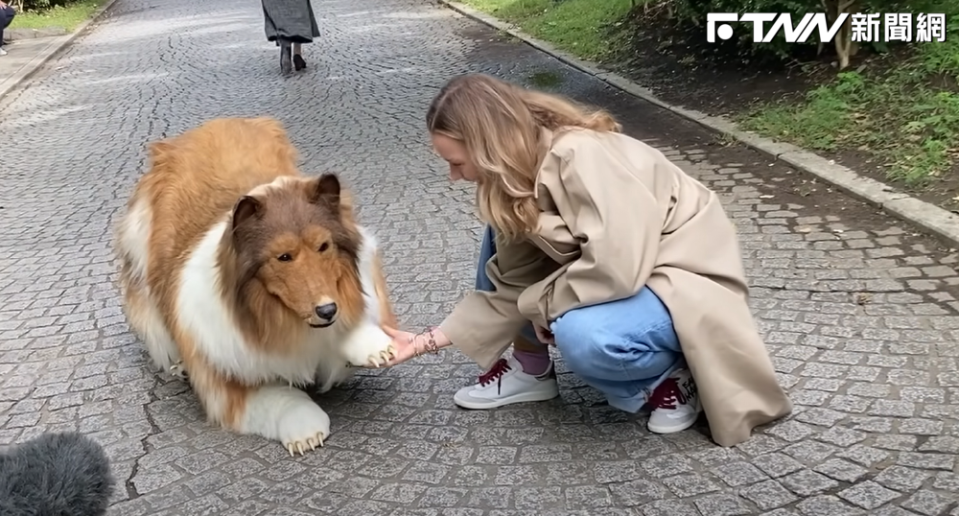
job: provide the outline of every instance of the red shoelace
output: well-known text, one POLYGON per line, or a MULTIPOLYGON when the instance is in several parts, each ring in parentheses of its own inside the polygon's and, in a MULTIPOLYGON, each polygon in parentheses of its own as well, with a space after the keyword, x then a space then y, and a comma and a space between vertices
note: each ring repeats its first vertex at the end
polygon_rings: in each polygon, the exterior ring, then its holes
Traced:
POLYGON ((507 372, 511 369, 506 359, 499 359, 491 368, 489 371, 479 376, 479 382, 481 386, 485 386, 499 379, 507 372))
POLYGON ((654 409, 675 409, 677 404, 684 404, 688 401, 686 397, 675 378, 668 378, 654 390, 648 401, 649 405, 654 409))

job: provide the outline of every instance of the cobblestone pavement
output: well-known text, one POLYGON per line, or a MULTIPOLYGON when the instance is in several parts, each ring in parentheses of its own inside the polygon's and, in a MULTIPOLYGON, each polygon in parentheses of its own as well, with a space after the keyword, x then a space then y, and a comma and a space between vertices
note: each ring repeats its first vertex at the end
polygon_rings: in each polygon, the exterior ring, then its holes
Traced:
POLYGON ((80 429, 105 444, 120 482, 112 515, 259 515, 646 515, 958 515, 959 388, 956 254, 911 229, 743 148, 724 146, 698 127, 602 86, 547 57, 424 0, 313 0, 325 36, 307 49, 310 69, 295 78, 280 78, 275 48, 263 40, 261 11, 257 0, 120 0, 106 19, 41 72, 29 86, 0 104, 0 445, 24 441, 45 431, 80 429), (561 400, 479 413, 455 409, 450 395, 480 371, 454 351, 384 371, 368 372, 320 399, 333 418, 333 435, 324 449, 292 459, 274 442, 222 432, 207 425, 187 384, 153 371, 120 313, 108 229, 144 164, 144 141, 185 130, 212 116, 269 114, 281 118, 302 150, 305 171, 337 170, 358 190, 362 216, 386 241, 388 269, 398 311, 409 328, 436 323, 471 284, 480 227, 472 215, 470 187, 448 185, 443 165, 430 153, 422 124, 427 102, 447 76, 473 70, 519 80, 551 78, 567 94, 609 107, 624 119, 630 132, 652 142, 720 193, 741 231, 756 312, 777 368, 798 409, 793 415, 732 450, 711 445, 704 426, 673 436, 650 435, 641 419, 613 411, 573 376, 561 373, 561 400))

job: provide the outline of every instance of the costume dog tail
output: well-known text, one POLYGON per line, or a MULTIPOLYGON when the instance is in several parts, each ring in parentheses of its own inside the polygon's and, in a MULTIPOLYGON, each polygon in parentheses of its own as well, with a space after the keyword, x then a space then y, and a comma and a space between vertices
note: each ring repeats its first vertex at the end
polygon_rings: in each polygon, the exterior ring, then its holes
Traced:
POLYGON ((114 486, 109 460, 101 446, 90 438, 76 432, 44 434, 25 443, 0 451, 0 515, 7 516, 60 515, 67 516, 103 516, 106 512, 114 486))

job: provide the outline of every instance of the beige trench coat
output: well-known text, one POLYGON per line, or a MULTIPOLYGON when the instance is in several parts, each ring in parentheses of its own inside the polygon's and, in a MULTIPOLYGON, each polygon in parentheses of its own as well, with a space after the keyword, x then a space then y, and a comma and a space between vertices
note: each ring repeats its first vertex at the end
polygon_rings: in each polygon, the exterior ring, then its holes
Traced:
POLYGON ((528 321, 543 327, 571 309, 630 297, 646 285, 658 295, 669 310, 715 440, 720 446, 733 446, 749 439, 753 427, 775 420, 793 411, 791 403, 776 379, 770 359, 747 304, 747 285, 736 232, 715 194, 648 145, 622 134, 575 129, 555 134, 546 131, 548 151, 538 175, 538 203, 542 211, 540 231, 528 240, 510 244, 497 237, 497 253, 485 266, 496 292, 473 292, 463 299, 440 327, 455 345, 485 369, 494 363, 528 321))

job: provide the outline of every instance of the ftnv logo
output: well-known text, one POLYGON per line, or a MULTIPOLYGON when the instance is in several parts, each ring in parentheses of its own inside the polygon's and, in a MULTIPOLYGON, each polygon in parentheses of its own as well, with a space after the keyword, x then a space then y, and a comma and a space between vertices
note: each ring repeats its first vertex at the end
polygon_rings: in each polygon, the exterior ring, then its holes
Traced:
POLYGON ((879 13, 863 14, 841 13, 831 25, 825 13, 806 13, 797 24, 793 24, 791 15, 786 13, 707 13, 707 42, 716 43, 716 38, 727 40, 733 36, 734 31, 730 23, 741 22, 751 22, 753 29, 753 43, 770 43, 778 33, 783 32, 786 43, 805 43, 818 28, 819 41, 824 43, 832 41, 846 21, 850 18, 851 40, 858 42, 902 41, 907 42, 945 42, 945 15, 940 13, 922 14, 915 15, 915 24, 911 13, 887 13, 884 17, 884 30, 880 29, 881 18, 879 13), (765 23, 773 22, 768 31, 765 30, 765 23))

